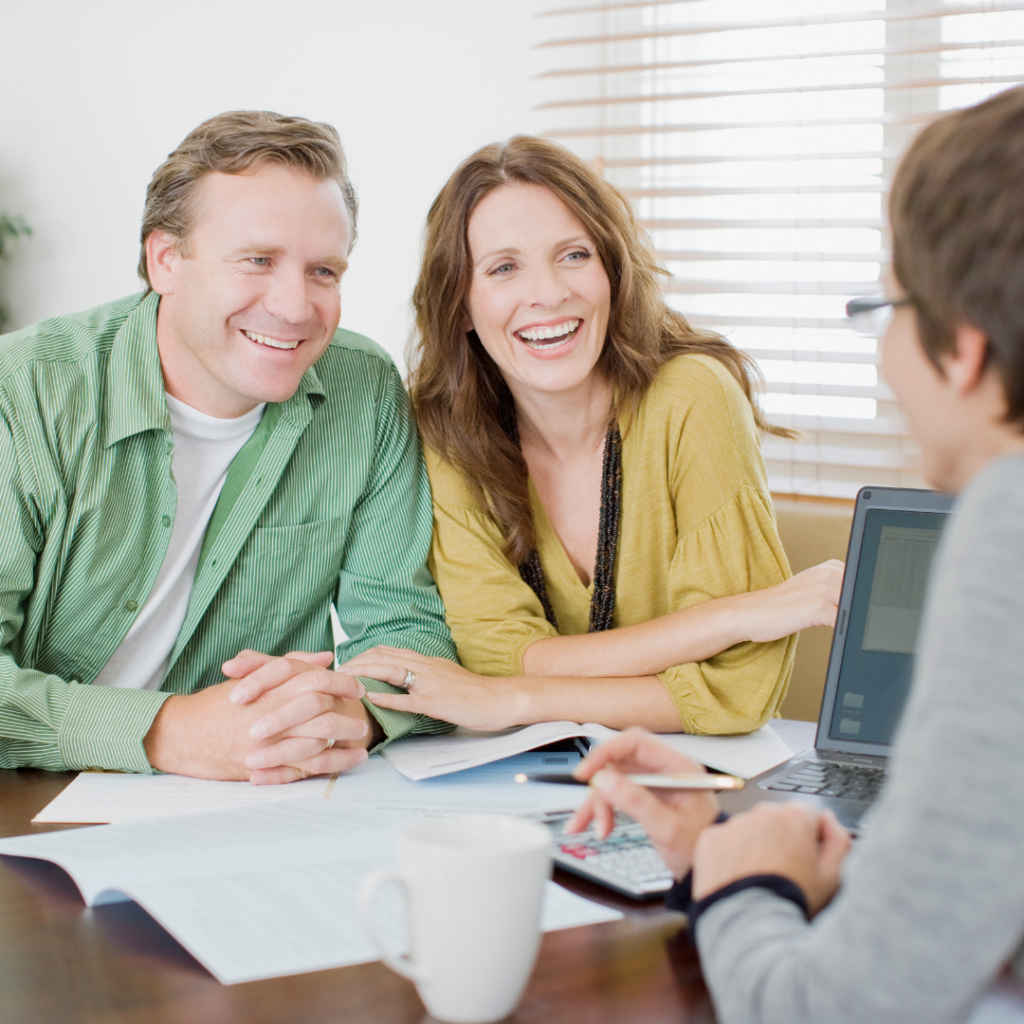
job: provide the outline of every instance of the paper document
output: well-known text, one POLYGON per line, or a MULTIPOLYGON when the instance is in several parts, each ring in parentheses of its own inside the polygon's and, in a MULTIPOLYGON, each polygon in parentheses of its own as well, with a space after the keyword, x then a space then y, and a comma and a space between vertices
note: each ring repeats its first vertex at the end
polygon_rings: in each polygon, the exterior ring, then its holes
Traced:
POLYGON ((775 732, 769 724, 754 732, 744 735, 717 736, 682 734, 662 734, 658 737, 681 752, 712 769, 749 779, 793 757, 793 751, 775 732))
MULTIPOLYGON (((580 725, 569 721, 537 724, 493 734, 466 734, 460 731, 448 735, 411 737, 393 742, 384 749, 383 755, 400 773, 413 780, 431 779, 472 768, 564 739, 587 736, 600 744, 618 734, 616 730, 594 723, 580 725)), ((660 739, 710 768, 747 778, 753 777, 791 757, 793 752, 777 735, 769 724, 748 735, 712 736, 684 734, 661 734, 660 739)))
POLYGON ((225 811, 235 808, 265 806, 275 802, 317 797, 326 802, 354 804, 400 821, 413 815, 464 813, 528 814, 574 807, 587 795, 581 787, 514 783, 516 773, 571 771, 581 758, 575 753, 555 755, 539 752, 523 754, 459 773, 417 783, 402 776, 379 755, 373 755, 365 763, 342 775, 309 779, 286 785, 257 787, 245 782, 218 782, 171 775, 152 776, 114 773, 82 773, 32 820, 36 823, 103 823, 139 821, 225 811))
POLYGON ((318 777, 282 786, 254 786, 247 782, 228 782, 197 779, 174 775, 143 775, 95 772, 82 772, 33 819, 33 823, 104 823, 134 821, 207 812, 222 811, 236 807, 265 804, 279 800, 329 795, 331 777, 318 777))
POLYGON ((527 752, 462 771, 415 782, 401 775, 382 757, 375 755, 356 768, 339 776, 331 794, 330 807, 359 807, 380 816, 397 819, 458 813, 473 814, 531 814, 575 808, 587 797, 587 788, 572 784, 564 786, 540 783, 515 783, 515 774, 526 773, 570 772, 580 760, 578 753, 555 755, 545 752, 527 752), (565 764, 552 764, 552 758, 564 759, 565 764))
POLYGON ((814 746, 817 728, 817 722, 783 719, 774 719, 771 724, 772 729, 781 740, 797 755, 814 746))
POLYGON ((596 724, 581 725, 566 721, 536 724, 498 733, 467 733, 459 731, 448 735, 411 737, 393 742, 384 748, 383 755, 400 773, 413 780, 422 780, 472 768, 555 742, 576 737, 590 737, 602 742, 617 734, 615 730, 596 724))
MULTIPOLYGON (((314 797, 236 809, 217 815, 200 815, 129 823, 0 840, 0 854, 46 859, 67 869, 90 906, 131 898, 137 901, 219 980, 228 984, 347 965, 377 959, 357 917, 356 901, 361 880, 371 870, 393 862, 394 828, 382 825, 380 816, 370 809, 337 806, 314 797)), ((546 898, 542 926, 547 930, 615 919, 620 915, 551 886, 546 898)), ((381 922, 386 940, 403 947, 401 912, 384 904, 381 922)))
MULTIPOLYGON (((210 812, 312 797, 398 814, 467 813, 531 813, 575 807, 586 797, 582 787, 514 784, 515 773, 549 773, 559 770, 547 752, 528 752, 533 747, 575 736, 589 736, 601 742, 617 733, 602 726, 576 726, 571 723, 546 723, 503 734, 418 737, 398 741, 353 770, 337 776, 314 778, 282 786, 253 786, 246 782, 220 782, 169 775, 150 776, 113 773, 82 773, 32 820, 36 823, 93 823, 137 821, 210 812)), ((713 769, 750 778, 790 758, 793 752, 769 725, 747 736, 662 735, 660 739, 713 769)), ((571 762, 566 772, 579 762, 578 754, 565 755, 571 762)))

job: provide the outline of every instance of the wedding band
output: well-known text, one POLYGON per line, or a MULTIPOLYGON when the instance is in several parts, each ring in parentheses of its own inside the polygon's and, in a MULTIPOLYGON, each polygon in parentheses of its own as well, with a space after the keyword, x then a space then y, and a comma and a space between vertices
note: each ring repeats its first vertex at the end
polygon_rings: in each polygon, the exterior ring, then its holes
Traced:
POLYGON ((407 670, 402 685, 407 691, 415 682, 416 677, 414 672, 411 670, 407 670))

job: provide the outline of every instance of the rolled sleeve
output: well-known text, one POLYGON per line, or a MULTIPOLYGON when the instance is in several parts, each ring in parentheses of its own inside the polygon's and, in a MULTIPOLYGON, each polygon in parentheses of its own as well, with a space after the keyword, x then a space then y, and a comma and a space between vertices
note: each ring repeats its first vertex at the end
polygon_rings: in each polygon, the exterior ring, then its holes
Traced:
MULTIPOLYGON (((779 540, 767 496, 745 486, 717 511, 681 539, 669 572, 670 602, 679 609, 734 594, 763 589, 786 580, 791 573, 779 540)), ((784 696, 791 675, 797 640, 795 634, 769 643, 740 643, 705 661, 674 666, 659 674, 687 732, 718 734, 746 733, 763 726, 774 714, 784 696)))
POLYGON ((71 689, 71 696, 64 716, 57 733, 57 743, 63 768, 78 770, 93 768, 138 773, 152 773, 153 769, 146 756, 143 741, 156 715, 170 694, 159 692, 98 686, 75 685, 71 689))

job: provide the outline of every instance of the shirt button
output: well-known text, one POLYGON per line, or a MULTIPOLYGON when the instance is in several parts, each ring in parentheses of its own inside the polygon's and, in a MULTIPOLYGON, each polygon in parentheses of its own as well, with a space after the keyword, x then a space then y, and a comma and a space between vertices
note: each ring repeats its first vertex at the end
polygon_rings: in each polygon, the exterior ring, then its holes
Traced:
POLYGON ((138 609, 138 605, 135 601, 129 600, 124 606, 126 611, 130 612, 134 612, 138 609))
POLYGON ((163 514, 161 522, 164 527, 170 527, 172 521, 169 515, 163 514))

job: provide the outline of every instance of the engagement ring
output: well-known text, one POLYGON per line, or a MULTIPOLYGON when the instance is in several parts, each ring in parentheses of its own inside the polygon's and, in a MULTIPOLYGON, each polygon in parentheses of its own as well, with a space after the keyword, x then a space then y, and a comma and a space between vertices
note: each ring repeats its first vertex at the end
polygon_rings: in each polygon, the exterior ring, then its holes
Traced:
POLYGON ((414 684, 416 677, 412 670, 407 670, 402 684, 403 688, 407 690, 414 684))

